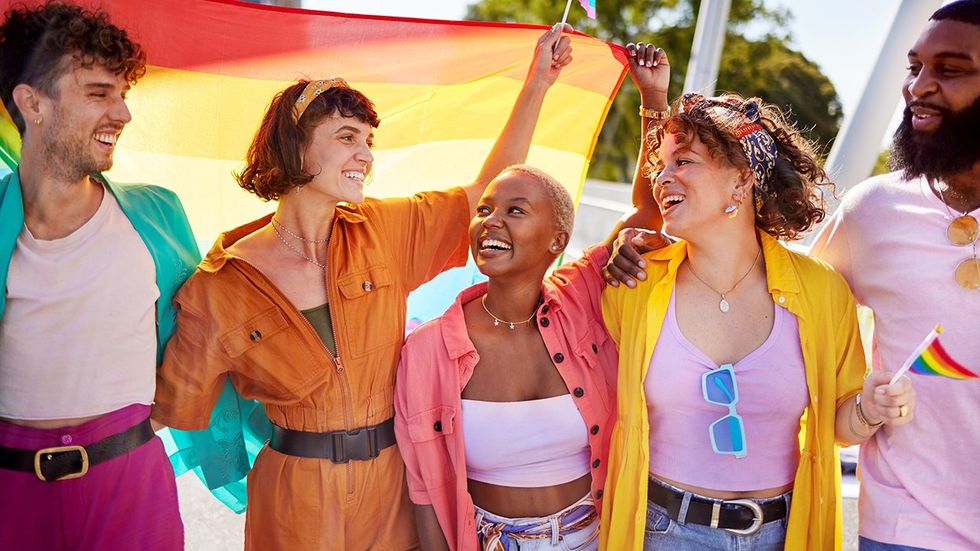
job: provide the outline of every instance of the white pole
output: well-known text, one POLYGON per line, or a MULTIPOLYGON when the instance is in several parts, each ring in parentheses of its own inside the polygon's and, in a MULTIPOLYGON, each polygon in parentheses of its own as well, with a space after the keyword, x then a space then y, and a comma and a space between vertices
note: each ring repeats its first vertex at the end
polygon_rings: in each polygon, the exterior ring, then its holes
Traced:
MULTIPOLYGON (((901 87, 907 71, 907 53, 928 22, 929 16, 942 4, 942 0, 902 0, 896 12, 890 29, 873 68, 869 74, 861 97, 853 112, 846 117, 825 164, 825 169, 830 177, 837 185, 838 195, 869 176, 882 149, 881 144, 901 96, 901 87)), ((828 204, 829 213, 837 205, 828 204)), ((828 196, 828 203, 833 200, 828 196)))
POLYGON ((568 0, 566 4, 559 28, 563 31, 564 25, 565 25, 572 1, 573 0, 568 0))
POLYGON ((902 375, 909 370, 916 360, 928 346, 930 346, 933 342, 943 330, 942 326, 937 324, 934 328, 920 344, 914 350, 895 374, 888 384, 895 384, 902 375))
POLYGON ((696 92, 709 96, 714 94, 731 3, 731 0, 702 0, 698 15, 691 56, 688 66, 683 91, 686 92, 696 92))

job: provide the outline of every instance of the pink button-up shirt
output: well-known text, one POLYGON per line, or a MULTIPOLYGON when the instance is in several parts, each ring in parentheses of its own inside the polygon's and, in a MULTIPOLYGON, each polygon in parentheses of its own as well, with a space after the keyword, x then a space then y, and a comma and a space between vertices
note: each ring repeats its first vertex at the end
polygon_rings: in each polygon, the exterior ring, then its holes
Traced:
MULTIPOLYGON (((467 473, 461 418, 461 394, 480 358, 466 331, 462 305, 485 294, 487 283, 482 283, 463 290, 455 302, 442 316, 419 327, 406 339, 397 372, 395 429, 399 448, 406 465, 409 494, 412 503, 432 505, 450 549, 464 551, 478 550, 473 502, 467 488, 467 473)), ((617 363, 617 353, 602 321, 600 295, 605 283, 600 272, 610 256, 603 246, 587 249, 583 259, 559 267, 542 284, 543 301, 536 313, 538 326, 546 347, 588 427, 591 450, 592 482, 591 490, 600 511, 606 472, 609 438, 614 420, 614 373, 617 363)))

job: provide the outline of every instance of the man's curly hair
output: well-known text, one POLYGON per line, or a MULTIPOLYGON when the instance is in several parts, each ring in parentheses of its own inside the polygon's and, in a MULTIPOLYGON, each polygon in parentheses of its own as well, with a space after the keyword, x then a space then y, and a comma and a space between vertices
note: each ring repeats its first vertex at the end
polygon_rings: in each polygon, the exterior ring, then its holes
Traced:
POLYGON ((146 55, 141 46, 130 39, 125 31, 112 24, 106 12, 58 2, 51 2, 38 7, 14 6, 6 12, 0 30, 0 98, 22 135, 25 130, 25 121, 13 101, 13 88, 22 83, 37 88, 50 97, 57 97, 56 81, 64 73, 79 67, 102 66, 117 75, 123 75, 132 85, 145 74, 146 55), (70 56, 70 61, 65 63, 66 56, 70 56))

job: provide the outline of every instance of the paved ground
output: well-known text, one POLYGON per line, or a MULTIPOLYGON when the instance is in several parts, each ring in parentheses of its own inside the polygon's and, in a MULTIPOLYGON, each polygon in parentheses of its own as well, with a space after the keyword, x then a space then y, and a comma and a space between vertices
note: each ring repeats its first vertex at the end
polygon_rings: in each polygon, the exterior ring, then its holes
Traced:
MULTIPOLYGON (((185 522, 186 546, 187 551, 234 551, 243 549, 244 515, 236 515, 212 497, 192 473, 178 478, 178 489, 182 514, 185 522)), ((845 498, 843 512, 845 521, 843 547, 844 551, 853 551, 857 549, 856 521, 857 517, 856 500, 852 498, 845 498)), ((844 491, 845 497, 849 494, 855 495, 855 484, 852 480, 845 480, 844 491)))

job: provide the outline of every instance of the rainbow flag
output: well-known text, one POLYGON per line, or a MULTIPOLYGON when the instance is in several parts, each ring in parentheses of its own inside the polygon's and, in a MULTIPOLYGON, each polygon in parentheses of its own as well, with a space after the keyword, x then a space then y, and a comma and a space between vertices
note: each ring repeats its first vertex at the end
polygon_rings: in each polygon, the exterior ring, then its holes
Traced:
POLYGON ((592 19, 596 19, 596 0, 579 0, 580 5, 585 9, 588 16, 592 19))
POLYGON ((972 372, 951 358, 939 341, 939 335, 942 331, 942 326, 937 326, 931 341, 919 354, 914 360, 909 368, 910 372, 922 375, 939 376, 958 379, 971 379, 980 378, 977 374, 972 372))
MULTIPOLYGON (((208 248, 218 233, 269 212, 273 207, 238 188, 231 175, 243 166, 244 154, 272 96, 298 78, 342 77, 374 101, 383 123, 376 133, 374 180, 366 192, 377 197, 408 195, 426 189, 442 189, 468 183, 475 177, 505 121, 527 72, 536 40, 547 27, 479 22, 453 22, 354 15, 265 6, 227 0, 78 0, 83 4, 102 7, 148 51, 148 73, 128 95, 133 118, 122 134, 109 177, 118 182, 147 182, 171 188, 180 195, 202 248, 208 248)), ((602 122, 627 71, 625 50, 581 34, 571 34, 575 60, 565 68, 547 96, 527 161, 555 176, 578 198, 602 122)), ((0 160, 15 161, 19 155, 19 137, 5 115, 0 123, 0 160)), ((3 10, 20 1, 0 0, 3 10)))
MULTIPOLYGON (((475 22, 450 22, 332 13, 264 6, 228 0, 71 0, 104 9, 147 50, 149 64, 147 74, 127 96, 133 119, 124 131, 115 151, 115 167, 107 174, 113 181, 154 183, 174 190, 181 198, 203 251, 209 248, 218 233, 268 213, 275 208, 240 189, 231 174, 243 167, 246 150, 272 96, 298 78, 342 77, 373 100, 383 123, 376 133, 374 180, 366 192, 374 197, 406 196, 418 191, 463 185, 473 180, 507 118, 528 69, 536 40, 547 27, 475 22)), ((577 201, 601 126, 626 73, 626 50, 584 35, 571 33, 575 62, 565 68, 547 96, 527 161, 552 174, 567 187, 577 201)), ((267 437, 268 423, 260 404, 242 400, 228 384, 218 402, 234 405, 209 431, 161 433, 178 475, 192 468, 218 498, 238 513, 246 507, 245 473, 267 437), (214 439, 236 443, 232 450, 214 439)), ((473 282, 473 268, 452 270, 414 292, 409 302, 409 316, 422 321, 442 312, 461 288, 473 282)), ((5 111, 0 106, 0 176, 17 165, 21 139, 5 111)), ((23 0, 0 0, 3 11, 23 0)))

